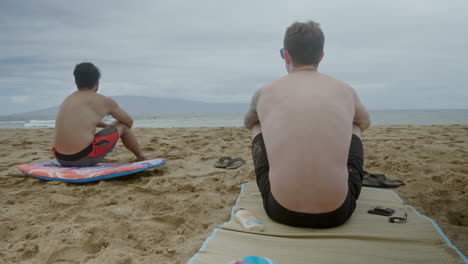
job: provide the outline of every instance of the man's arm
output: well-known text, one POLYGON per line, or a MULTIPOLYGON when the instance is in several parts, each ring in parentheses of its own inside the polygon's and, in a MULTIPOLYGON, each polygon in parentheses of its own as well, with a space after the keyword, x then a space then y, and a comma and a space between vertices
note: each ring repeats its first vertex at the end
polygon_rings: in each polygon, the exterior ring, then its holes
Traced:
POLYGON ((370 127, 371 122, 369 113, 365 107, 361 102, 356 92, 353 88, 351 88, 353 95, 354 103, 355 107, 355 111, 354 124, 355 124, 360 127, 360 128, 362 132, 368 128, 370 127))
POLYGON ((126 125, 130 128, 132 128, 133 124, 133 120, 130 115, 115 102, 116 101, 110 98, 107 98, 110 109, 109 114, 113 117, 118 121, 126 125))
POLYGON ((245 115, 244 120, 244 124, 246 128, 251 129, 252 129, 253 125, 255 125, 258 121, 259 123, 259 119, 257 111, 257 104, 260 96, 261 90, 260 88, 254 95, 252 98, 251 103, 247 112, 245 115))
POLYGON ((108 124, 102 121, 100 121, 97 125, 97 127, 104 128, 108 126, 108 124))

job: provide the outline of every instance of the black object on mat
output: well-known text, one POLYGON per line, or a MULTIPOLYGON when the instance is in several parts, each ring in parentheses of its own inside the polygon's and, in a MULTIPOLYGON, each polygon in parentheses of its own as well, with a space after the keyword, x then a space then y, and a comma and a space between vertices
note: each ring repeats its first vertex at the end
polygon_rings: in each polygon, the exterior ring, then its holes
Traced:
POLYGON ((364 172, 363 180, 362 182, 363 186, 369 187, 382 188, 396 188, 402 186, 406 185, 403 181, 399 180, 395 180, 387 179, 387 177, 383 174, 369 173, 365 171, 364 172))

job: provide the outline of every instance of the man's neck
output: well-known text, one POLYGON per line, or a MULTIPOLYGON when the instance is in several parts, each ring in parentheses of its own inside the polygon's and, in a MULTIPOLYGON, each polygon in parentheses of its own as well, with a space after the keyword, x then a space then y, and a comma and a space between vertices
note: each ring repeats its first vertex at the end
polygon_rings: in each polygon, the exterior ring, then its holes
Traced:
POLYGON ((96 87, 92 87, 94 88, 78 88, 77 90, 81 92, 96 92, 96 87))
POLYGON ((298 65, 300 66, 296 66, 289 72, 292 73, 302 71, 312 71, 317 72, 317 66, 313 65, 298 65))

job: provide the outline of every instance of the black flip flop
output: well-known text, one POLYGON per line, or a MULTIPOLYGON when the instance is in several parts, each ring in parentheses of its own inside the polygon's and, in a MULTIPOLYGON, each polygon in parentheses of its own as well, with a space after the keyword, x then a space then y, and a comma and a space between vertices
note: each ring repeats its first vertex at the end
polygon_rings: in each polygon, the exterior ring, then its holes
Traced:
POLYGON ((230 160, 228 165, 227 165, 226 169, 236 169, 242 166, 246 163, 244 159, 240 158, 235 158, 230 160))
POLYGON ((219 168, 226 168, 229 164, 232 159, 231 157, 223 156, 219 158, 219 160, 214 163, 214 167, 219 168))
POLYGON ((387 177, 383 174, 379 174, 364 172, 362 184, 366 187, 383 188, 396 188, 402 186, 406 185, 403 181, 399 180, 393 180, 387 179, 387 177))

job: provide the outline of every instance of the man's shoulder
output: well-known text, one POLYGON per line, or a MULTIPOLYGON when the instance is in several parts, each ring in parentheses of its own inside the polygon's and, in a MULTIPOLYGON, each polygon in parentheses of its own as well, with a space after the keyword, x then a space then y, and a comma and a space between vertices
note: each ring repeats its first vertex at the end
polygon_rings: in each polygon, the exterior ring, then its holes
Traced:
POLYGON ((318 73, 324 78, 325 78, 331 82, 333 82, 338 85, 343 87, 352 89, 351 85, 347 83, 346 82, 336 78, 330 75, 322 73, 318 73))
POLYGON ((108 100, 112 98, 109 97, 99 93, 95 93, 93 96, 98 99, 101 100, 108 100))
POLYGON ((289 80, 287 80, 288 75, 286 75, 278 79, 266 84, 261 87, 258 91, 259 92, 271 89, 275 87, 281 86, 282 85, 289 80))
POLYGON ((104 95, 96 93, 79 95, 74 99, 73 100, 75 101, 74 105, 82 105, 93 106, 93 110, 94 109, 99 112, 105 112, 107 113, 117 106, 117 103, 110 97, 108 97, 104 95))
POLYGON ((100 94, 96 93, 94 97, 98 102, 103 103, 107 105, 110 104, 114 104, 116 103, 115 100, 110 97, 100 94))
POLYGON ((64 100, 72 99, 73 100, 100 100, 105 101, 112 100, 112 98, 106 96, 98 93, 89 93, 83 94, 75 92, 71 94, 64 100))

